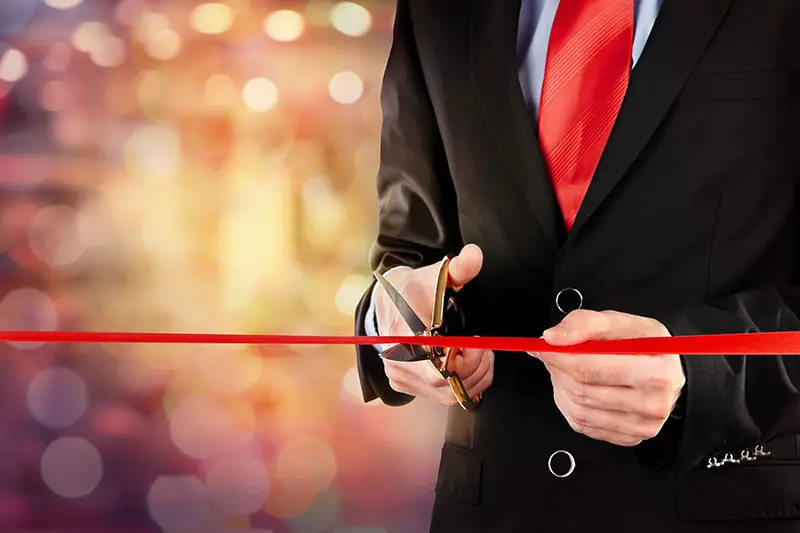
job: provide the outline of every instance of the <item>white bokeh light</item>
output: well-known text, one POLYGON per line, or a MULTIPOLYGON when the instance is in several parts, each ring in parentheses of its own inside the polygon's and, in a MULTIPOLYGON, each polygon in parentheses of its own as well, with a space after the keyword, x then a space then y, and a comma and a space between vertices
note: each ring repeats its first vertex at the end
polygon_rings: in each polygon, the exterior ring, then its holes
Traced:
POLYGON ((126 44, 124 40, 118 37, 112 36, 108 36, 103 41, 102 45, 92 49, 89 54, 93 62, 100 67, 113 67, 122 64, 125 59, 126 53, 126 44))
POLYGON ((57 9, 69 9, 78 6, 83 0, 45 0, 45 4, 52 8, 57 9))
POLYGON ((335 298, 335 303, 340 312, 348 316, 352 316, 362 296, 369 286, 370 280, 364 276, 360 275, 352 275, 345 278, 336 293, 335 298))
POLYGON ((362 96, 364 92, 364 85, 362 80, 357 74, 347 71, 336 73, 329 82, 329 93, 334 100, 342 104, 347 105, 357 102, 362 96))
POLYGON ((297 40, 302 34, 305 28, 305 21, 302 14, 292 10, 284 9, 273 12, 265 19, 264 26, 264 30, 267 35, 276 41, 287 42, 297 40))
POLYGON ((164 476, 157 479, 153 484, 148 494, 147 501, 151 517, 163 530, 176 533, 186 533, 202 530, 208 523, 210 515, 210 506, 208 492, 201 480, 192 476, 164 476))
POLYGON ((344 34, 353 37, 363 36, 370 31, 372 24, 372 17, 369 11, 361 5, 353 2, 346 1, 337 3, 331 10, 330 15, 331 22, 335 29, 344 34))
POLYGON ((125 148, 126 162, 129 169, 148 175, 160 177, 172 177, 180 168, 182 157, 180 136, 174 129, 163 125, 153 124, 140 127, 127 140, 125 148))
POLYGON ((27 58, 21 51, 14 49, 8 49, 0 58, 0 80, 10 83, 16 82, 20 80, 27 74, 29 66, 27 58))
POLYGON ((255 111, 262 112, 268 111, 278 104, 279 93, 277 87, 274 82, 265 78, 258 78, 250 79, 245 85, 242 91, 242 97, 246 105, 251 109, 255 111))
POLYGON ((63 437, 54 441, 46 448, 40 463, 42 477, 46 485, 55 493, 64 498, 78 498, 83 497, 91 493, 101 481, 103 474, 102 458, 98 450, 90 443, 84 439, 76 437, 63 437))
POLYGON ((255 512, 265 504, 269 495, 270 483, 269 473, 265 465, 257 459, 247 456, 231 456, 216 460, 207 473, 206 482, 212 502, 220 510, 231 515, 247 515, 255 512))
POLYGON ((58 367, 43 370, 30 383, 27 393, 27 402, 30 413, 38 422, 50 428, 61 429, 72 426, 85 414, 88 404, 86 384, 81 376, 71 369, 58 367))

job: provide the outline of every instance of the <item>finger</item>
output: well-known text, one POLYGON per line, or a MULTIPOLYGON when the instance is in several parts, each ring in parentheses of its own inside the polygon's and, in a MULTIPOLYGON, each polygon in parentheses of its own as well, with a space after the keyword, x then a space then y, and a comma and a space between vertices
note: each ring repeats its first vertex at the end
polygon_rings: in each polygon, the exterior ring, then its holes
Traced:
POLYGON ((401 375, 387 375, 389 383, 390 388, 397 392, 417 396, 418 392, 408 381, 405 376, 401 375))
POLYGON ((441 373, 428 362, 424 362, 424 369, 421 373, 422 379, 427 386, 438 389, 444 389, 449 388, 449 383, 446 378, 443 377, 441 373))
POLYGON ((453 286, 459 288, 475 278, 479 272, 482 266, 483 258, 481 249, 477 245, 471 244, 467 244, 457 256, 451 259, 448 269, 451 282, 453 286))
POLYGON ((550 368, 554 368, 566 373, 579 382, 588 385, 622 386, 645 390, 657 390, 661 387, 668 388, 672 377, 667 359, 662 356, 577 354, 561 354, 549 352, 541 352, 538 358, 550 368))
POLYGON ((551 375, 554 385, 566 395, 570 402, 578 406, 590 408, 636 414, 644 419, 663 420, 667 418, 673 409, 676 400, 667 394, 660 394, 648 393, 628 387, 616 387, 581 383, 568 374, 557 369, 552 369, 551 375))
MULTIPOLYGON (((466 389, 468 390, 476 386, 480 381, 484 379, 487 374, 493 368, 493 361, 494 353, 488 350, 474 350, 479 354, 475 358, 479 365, 470 374, 459 365, 454 368, 455 373, 459 375, 466 389)), ((460 364, 461 359, 458 360, 460 364)))
POLYGON ((432 366, 428 361, 409 362, 401 363, 384 360, 384 368, 388 378, 407 383, 419 391, 423 391, 427 388, 442 388, 448 386, 447 380, 436 370, 432 366))
POLYGON ((566 421, 573 431, 587 436, 596 440, 600 440, 621 446, 633 446, 640 443, 641 440, 626 434, 622 434, 616 432, 584 425, 577 421, 572 413, 572 407, 569 401, 562 392, 554 387, 554 399, 557 406, 564 416, 566 421))
POLYGON ((643 418, 637 414, 614 411, 609 411, 578 405, 570 401, 564 391, 556 388, 558 400, 561 404, 560 408, 567 418, 573 429, 588 436, 597 435, 604 435, 611 436, 616 444, 624 442, 637 443, 655 436, 661 430, 662 422, 643 418))
POLYGON ((610 431, 602 430, 591 428, 587 428, 584 430, 579 432, 590 438, 623 447, 631 447, 636 446, 641 443, 643 439, 638 439, 631 436, 610 431))
MULTIPOLYGON (((477 395, 482 393, 490 387, 493 381, 493 375, 494 365, 489 363, 487 370, 480 379, 475 385, 471 387, 467 387, 468 394, 471 398, 475 398, 477 395)), ((490 357, 493 357, 494 353, 491 353, 490 357)))
POLYGON ((488 350, 478 349, 467 349, 465 350, 458 350, 453 352, 454 357, 450 360, 449 369, 458 373, 463 379, 475 373, 485 361, 488 350))
POLYGON ((548 343, 559 346, 572 345, 592 340, 608 340, 645 337, 668 336, 667 330, 657 321, 653 319, 614 311, 594 311, 581 309, 571 312, 557 325, 545 331, 542 336, 548 343))
POLYGON ((551 371, 555 370, 565 373, 581 384, 590 385, 623 386, 634 387, 649 368, 641 368, 643 363, 637 360, 637 356, 566 354, 543 352, 538 357, 551 371))

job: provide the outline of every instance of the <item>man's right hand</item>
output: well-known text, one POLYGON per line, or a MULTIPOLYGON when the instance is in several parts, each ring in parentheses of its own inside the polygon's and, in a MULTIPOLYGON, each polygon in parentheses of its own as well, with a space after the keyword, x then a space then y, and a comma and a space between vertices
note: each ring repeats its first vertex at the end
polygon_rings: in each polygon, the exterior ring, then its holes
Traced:
MULTIPOLYGON (((414 396, 430 398, 448 405, 454 405, 456 400, 448 383, 427 361, 400 363, 383 359, 384 367, 391 387, 396 391, 414 396)), ((429 327, 432 315, 433 300, 440 263, 415 269, 404 267, 394 269, 385 276, 429 327)), ((489 350, 468 349, 457 353, 450 361, 450 369, 458 374, 469 394, 473 398, 487 389, 493 381, 494 353, 489 350)), ((458 288, 462 287, 478 275, 482 265, 482 252, 477 245, 466 245, 458 255, 450 260, 449 271, 451 283, 458 288)), ((375 307, 378 330, 381 335, 412 335, 411 331, 384 290, 380 287, 376 290, 375 307)))

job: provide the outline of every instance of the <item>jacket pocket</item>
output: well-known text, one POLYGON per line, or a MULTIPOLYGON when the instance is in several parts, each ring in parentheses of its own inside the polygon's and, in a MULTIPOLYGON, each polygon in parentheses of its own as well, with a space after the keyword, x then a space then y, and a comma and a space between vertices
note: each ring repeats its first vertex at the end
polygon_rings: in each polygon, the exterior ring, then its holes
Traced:
POLYGON ((677 510, 679 518, 686 522, 703 522, 745 520, 786 519, 800 519, 800 460, 788 459, 719 468, 703 469, 690 475, 677 489, 677 510))
POLYGON ((481 501, 481 492, 483 468, 483 460, 480 454, 472 450, 450 443, 445 443, 443 446, 435 492, 441 496, 447 496, 468 505, 479 505, 481 501))

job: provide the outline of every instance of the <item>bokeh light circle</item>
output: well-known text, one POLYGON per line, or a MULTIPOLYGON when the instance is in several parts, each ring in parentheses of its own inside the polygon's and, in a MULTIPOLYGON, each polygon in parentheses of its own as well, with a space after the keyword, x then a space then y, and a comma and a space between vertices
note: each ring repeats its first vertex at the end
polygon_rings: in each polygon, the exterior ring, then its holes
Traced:
POLYGON ((198 4, 192 11, 190 15, 191 28, 200 33, 216 35, 226 32, 233 25, 234 14, 230 6, 222 3, 212 2, 198 4))
POLYGON ((296 40, 301 36, 305 28, 305 21, 301 13, 291 10, 283 9, 271 13, 266 19, 264 23, 264 30, 267 35, 274 40, 282 42, 288 42, 296 40))
POLYGON ((371 280, 363 275, 350 275, 345 278, 336 293, 335 302, 337 309, 344 314, 348 316, 353 316, 358 303, 369 286, 371 280))
POLYGON ((181 533, 201 530, 207 525, 210 514, 210 503, 207 489, 200 479, 192 476, 165 476, 157 479, 153 484, 148 493, 147 501, 151 517, 163 530, 177 533, 181 533))
POLYGON ((40 209, 31 221, 28 231, 31 249, 40 259, 53 266, 66 266, 74 263, 80 259, 86 251, 86 247, 80 238, 79 225, 79 217, 75 210, 66 205, 52 205, 40 209))
POLYGON ((337 3, 332 9, 330 13, 330 20, 334 28, 343 34, 354 37, 362 36, 369 32, 372 26, 372 17, 369 11, 365 7, 353 2, 346 1, 337 3))
MULTIPOLYGON (((58 323, 55 304, 50 297, 38 290, 30 288, 21 288, 9 292, 0 302, 0 329, 15 330, 54 331, 58 323)), ((44 343, 34 342, 8 342, 13 346, 22 349, 30 349, 39 347, 44 343)))
POLYGON ((232 429, 232 418, 226 409, 212 399, 199 396, 185 398, 174 410, 170 419, 170 434, 175 445, 185 454, 196 459, 211 459, 227 451, 230 443, 230 433, 232 429))
POLYGON ((371 405, 369 404, 364 404, 362 394, 360 378, 357 367, 352 367, 346 371, 342 379, 342 395, 349 401, 361 405, 371 405))
POLYGON ((329 444, 320 438, 309 436, 304 436, 292 439, 286 442, 277 457, 276 466, 276 474, 285 485, 293 485, 301 490, 317 492, 327 489, 332 483, 337 471, 337 462, 335 454, 329 444))
POLYGON ((265 78, 253 78, 246 83, 242 91, 242 97, 246 105, 251 109, 255 111, 264 112, 273 108, 277 103, 279 95, 277 87, 274 82, 265 78))
POLYGON ((27 402, 30 413, 38 422, 51 428, 60 429, 72 426, 85 414, 88 403, 87 387, 82 377, 71 369, 56 367, 43 370, 31 381, 27 393, 27 402))
POLYGON ((14 83, 20 80, 27 74, 29 66, 26 56, 20 51, 12 48, 7 50, 2 54, 0 54, 0 81, 4 81, 10 83, 14 83))
POLYGON ((215 461, 207 473, 206 482, 212 502, 219 510, 232 515, 247 515, 255 512, 263 506, 267 500, 269 494, 270 482, 269 472, 264 464, 255 458, 248 456, 228 456, 215 461))
POLYGON ((84 439, 77 437, 63 437, 52 442, 46 449, 41 460, 41 474, 45 483, 53 492, 62 497, 71 499, 83 497, 91 493, 101 481, 103 474, 102 458, 98 450, 90 443, 84 439))
POLYGON ((45 4, 52 8, 61 10, 68 9, 78 6, 83 0, 45 0, 45 4))
POLYGON ((348 71, 336 73, 329 82, 329 92, 331 97, 340 104, 347 105, 357 102, 362 96, 364 92, 364 85, 362 79, 355 73, 348 71))
POLYGON ((150 176, 167 177, 174 175, 180 168, 182 157, 179 134, 172 128, 164 125, 151 124, 140 127, 127 140, 125 148, 126 164, 129 170, 150 176))

